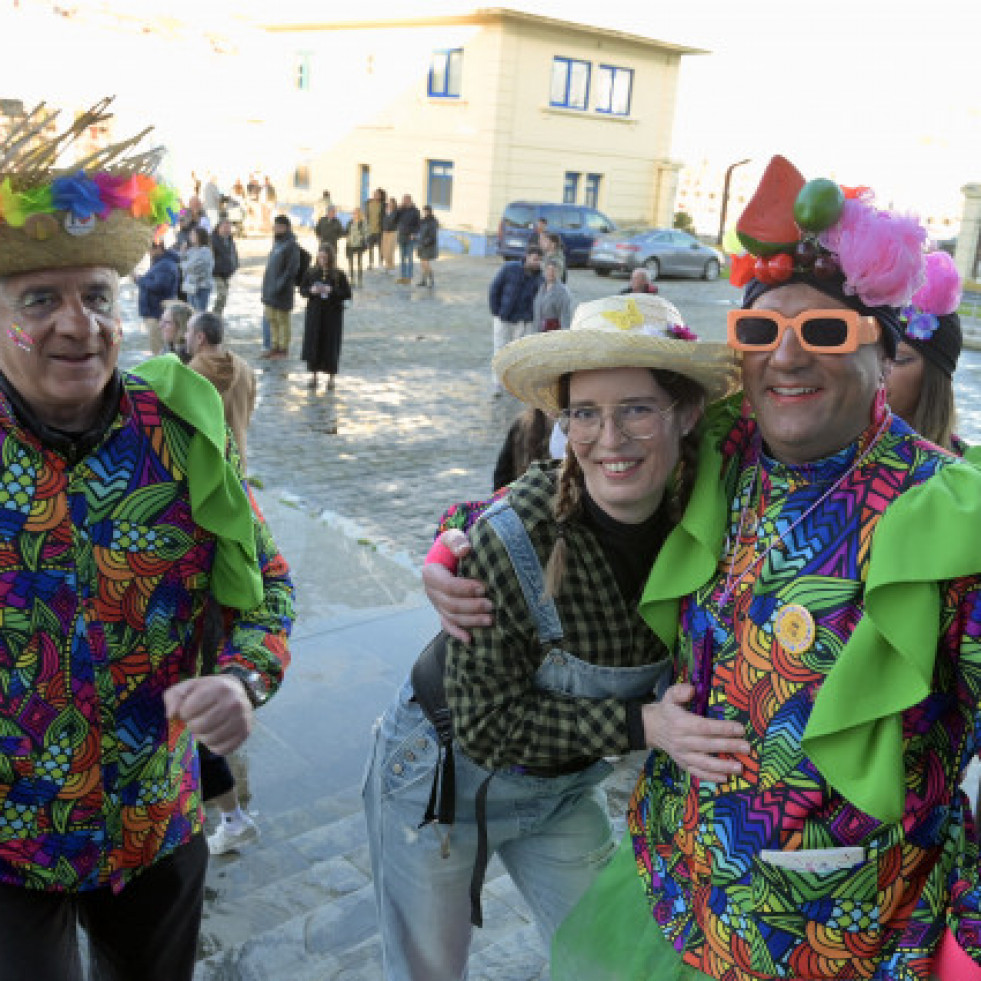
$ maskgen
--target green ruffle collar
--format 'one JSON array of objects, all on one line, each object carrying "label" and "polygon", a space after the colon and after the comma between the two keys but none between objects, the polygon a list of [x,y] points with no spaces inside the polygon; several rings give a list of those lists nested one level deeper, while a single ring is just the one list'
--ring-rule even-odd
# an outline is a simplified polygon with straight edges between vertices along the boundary
[{"label": "green ruffle collar", "polygon": [[[903,493],[888,506],[875,531],[866,586],[864,614],[819,691],[802,741],[806,752],[828,782],[854,805],[882,822],[895,822],[904,814],[905,790],[901,713],[923,700],[930,692],[939,633],[940,593],[936,583],[981,573],[981,554],[974,529],[981,529],[981,470],[958,461],[940,469],[933,477]],[[698,472],[689,507],[658,555],[639,607],[646,622],[671,649],[675,645],[679,600],[707,582],[714,574],[724,541],[737,466],[723,471],[722,443],[740,415],[741,394],[711,407],[703,424]]]},{"label": "green ruffle collar", "polygon": [[207,379],[185,367],[175,355],[170,354],[146,360],[128,373],[147,383],[156,393],[167,408],[192,426],[194,431],[188,450],[187,473],[193,518],[198,524],[216,537],[216,549],[211,578],[211,591],[220,604],[249,611],[260,605],[263,597],[263,584],[257,558],[252,508],[237,469],[227,460],[225,452],[226,440],[223,406],[217,391]]}]

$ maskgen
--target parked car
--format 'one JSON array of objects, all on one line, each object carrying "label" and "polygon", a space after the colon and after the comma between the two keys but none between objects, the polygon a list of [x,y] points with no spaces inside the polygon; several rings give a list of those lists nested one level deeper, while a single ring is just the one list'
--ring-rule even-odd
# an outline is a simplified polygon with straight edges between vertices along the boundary
[{"label": "parked car", "polygon": [[722,254],[700,242],[690,234],[676,229],[659,229],[655,228],[620,232],[599,236],[594,243],[589,258],[589,265],[602,277],[614,271],[630,271],[641,266],[646,267],[652,281],[663,275],[692,276],[713,280],[717,279],[724,261]]},{"label": "parked car", "polygon": [[596,209],[580,205],[556,204],[528,201],[517,201],[507,205],[499,226],[498,243],[498,252],[505,260],[523,258],[537,221],[543,217],[547,222],[547,231],[560,235],[568,266],[587,266],[592,244],[595,236],[617,230],[615,223]]}]

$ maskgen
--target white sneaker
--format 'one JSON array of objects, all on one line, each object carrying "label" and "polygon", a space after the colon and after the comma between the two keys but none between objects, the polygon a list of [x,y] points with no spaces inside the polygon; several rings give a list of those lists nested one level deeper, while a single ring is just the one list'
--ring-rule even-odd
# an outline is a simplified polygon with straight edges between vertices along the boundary
[{"label": "white sneaker", "polygon": [[210,854],[215,855],[221,855],[238,850],[244,845],[259,838],[260,834],[259,828],[251,818],[246,815],[242,821],[234,825],[221,820],[215,833],[207,837],[207,842]]}]

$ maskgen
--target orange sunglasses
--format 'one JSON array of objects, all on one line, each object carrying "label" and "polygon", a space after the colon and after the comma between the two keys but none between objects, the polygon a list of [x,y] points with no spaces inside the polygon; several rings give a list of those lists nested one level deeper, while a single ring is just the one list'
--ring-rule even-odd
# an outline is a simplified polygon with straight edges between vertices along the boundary
[{"label": "orange sunglasses", "polygon": [[876,319],[849,309],[810,310],[793,317],[786,317],[776,311],[750,309],[729,311],[727,315],[727,344],[735,350],[750,352],[765,352],[777,349],[787,328],[793,329],[803,350],[821,354],[841,354],[855,352],[859,346],[875,343],[880,338],[881,328]]}]

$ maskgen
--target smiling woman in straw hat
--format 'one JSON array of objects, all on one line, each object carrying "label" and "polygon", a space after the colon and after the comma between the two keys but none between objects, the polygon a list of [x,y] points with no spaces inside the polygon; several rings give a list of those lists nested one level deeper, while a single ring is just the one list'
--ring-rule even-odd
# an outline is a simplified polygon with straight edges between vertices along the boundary
[{"label": "smiling woman in straw hat", "polygon": [[677,753],[679,762],[715,780],[734,772],[714,755],[741,747],[738,728],[690,716],[682,707],[690,690],[667,687],[667,650],[640,621],[636,603],[655,555],[688,495],[696,425],[706,400],[720,399],[734,388],[737,362],[724,345],[697,341],[670,302],[651,296],[616,296],[579,306],[570,330],[529,336],[500,350],[493,365],[507,388],[523,401],[556,415],[569,440],[565,460],[531,468],[470,532],[473,550],[462,571],[484,581],[499,613],[493,627],[475,630],[471,646],[449,639],[445,696],[454,729],[455,779],[450,807],[420,830],[438,757],[438,736],[422,705],[434,716],[433,696],[417,670],[380,722],[364,796],[387,979],[438,981],[464,976],[473,923],[481,923],[480,889],[488,858],[498,853],[531,907],[545,942],[614,851],[601,782],[611,769],[604,757],[655,745]]}]

